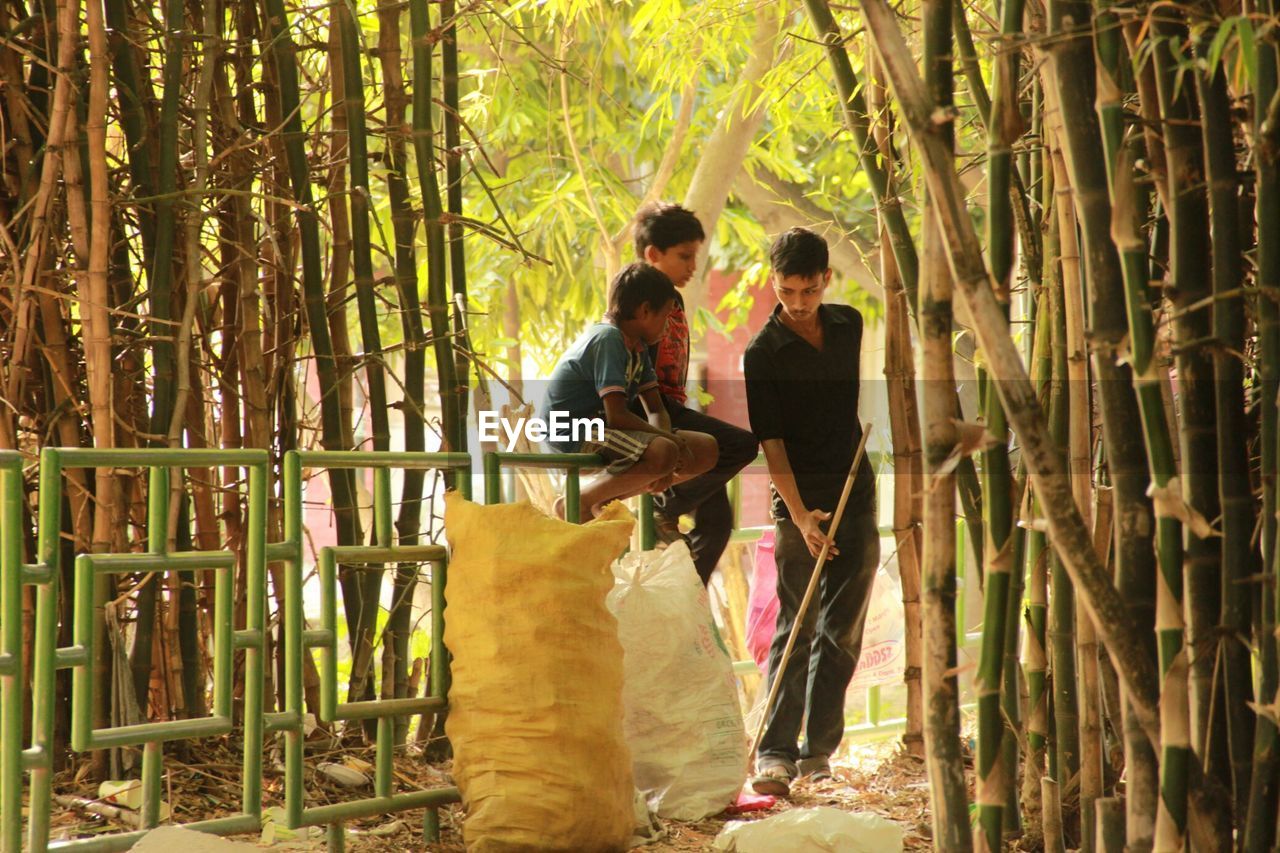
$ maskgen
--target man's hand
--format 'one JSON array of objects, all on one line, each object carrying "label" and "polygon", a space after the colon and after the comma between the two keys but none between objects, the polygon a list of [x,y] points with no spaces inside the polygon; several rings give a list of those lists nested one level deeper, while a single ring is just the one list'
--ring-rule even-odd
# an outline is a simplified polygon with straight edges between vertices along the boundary
[{"label": "man's hand", "polygon": [[827,560],[831,559],[840,553],[834,542],[820,527],[820,523],[831,519],[831,513],[820,510],[813,509],[794,517],[793,521],[804,537],[806,545],[815,560],[820,554],[824,544],[831,542],[830,546],[827,551]]}]

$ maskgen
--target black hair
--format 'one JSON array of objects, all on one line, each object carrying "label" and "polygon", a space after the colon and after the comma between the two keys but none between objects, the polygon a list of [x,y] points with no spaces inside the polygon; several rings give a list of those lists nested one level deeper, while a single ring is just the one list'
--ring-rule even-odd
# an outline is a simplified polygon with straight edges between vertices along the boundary
[{"label": "black hair", "polygon": [[705,233],[702,225],[695,214],[678,204],[667,202],[651,202],[641,207],[635,218],[634,230],[636,257],[643,260],[646,248],[652,246],[664,252],[677,245],[688,242],[705,240]]},{"label": "black hair", "polygon": [[633,262],[618,273],[610,284],[607,315],[616,322],[632,319],[641,305],[648,304],[653,311],[657,311],[678,298],[675,286],[667,275],[655,267],[643,262]]},{"label": "black hair", "polygon": [[813,231],[802,227],[794,227],[779,235],[772,243],[769,254],[772,270],[781,277],[799,276],[806,279],[825,272],[829,267],[829,251],[825,239]]}]

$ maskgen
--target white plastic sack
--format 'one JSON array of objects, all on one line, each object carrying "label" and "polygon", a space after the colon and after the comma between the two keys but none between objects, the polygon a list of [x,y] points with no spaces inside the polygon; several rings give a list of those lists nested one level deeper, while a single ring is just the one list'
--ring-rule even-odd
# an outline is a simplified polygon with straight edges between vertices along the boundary
[{"label": "white plastic sack", "polygon": [[697,820],[720,812],[735,799],[745,781],[748,746],[730,658],[716,639],[706,591],[698,576],[686,545],[680,541],[661,551],[630,553],[614,563],[615,585],[606,602],[618,621],[619,638],[624,650],[624,734],[632,755],[635,782],[656,814],[667,819]]},{"label": "white plastic sack", "polygon": [[882,567],[877,570],[872,589],[859,660],[850,684],[849,690],[864,690],[877,685],[894,685],[902,683],[905,663],[905,626],[900,583]]},{"label": "white plastic sack", "polygon": [[831,807],[792,810],[758,821],[730,821],[716,837],[713,849],[725,853],[776,853],[781,850],[790,853],[902,853],[904,833],[900,826],[878,815],[847,812]]}]

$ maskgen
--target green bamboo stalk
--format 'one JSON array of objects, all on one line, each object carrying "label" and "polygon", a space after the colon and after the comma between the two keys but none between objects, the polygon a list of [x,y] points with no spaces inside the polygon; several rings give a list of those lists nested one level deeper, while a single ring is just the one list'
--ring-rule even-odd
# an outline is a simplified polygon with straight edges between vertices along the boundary
[{"label": "green bamboo stalk", "polygon": [[[105,13],[110,51],[112,55],[114,83],[119,95],[120,124],[126,139],[131,179],[134,185],[134,196],[148,197],[158,195],[152,151],[153,130],[144,105],[154,97],[149,79],[140,72],[133,40],[128,5],[125,0],[105,0]],[[138,204],[138,220],[145,259],[155,259],[156,219],[153,205]]]},{"label": "green bamboo stalk", "polygon": [[178,121],[183,82],[183,44],[185,37],[184,0],[168,0],[164,7],[165,41],[161,110],[158,122],[159,153],[156,189],[159,197],[155,205],[156,227],[154,255],[150,258],[148,280],[154,372],[152,417],[150,431],[157,436],[167,434],[175,396],[175,376],[172,283],[176,228],[174,194],[178,186]]},{"label": "green bamboo stalk", "polygon": [[[143,259],[148,271],[149,326],[154,374],[150,434],[157,436],[167,435],[172,417],[176,392],[172,284],[176,237],[175,193],[178,186],[178,116],[183,86],[184,3],[180,0],[170,0],[163,8],[165,28],[162,101],[156,132],[159,150],[157,172],[151,185],[158,198],[154,206],[155,225],[150,254]],[[146,709],[152,672],[153,633],[159,584],[151,583],[141,589],[138,600],[137,635],[130,653],[130,664],[138,705]],[[138,132],[136,111],[126,109],[126,131]],[[129,139],[131,151],[136,144],[140,157],[146,141]],[[124,81],[126,91],[137,81]],[[163,446],[164,440],[155,440],[152,445]],[[154,178],[149,172],[143,174],[144,180]]]},{"label": "green bamboo stalk", "polygon": [[[1155,331],[1148,285],[1148,244],[1141,234],[1146,205],[1133,175],[1134,158],[1122,150],[1127,55],[1119,29],[1120,24],[1108,0],[1098,0],[1096,23],[1098,63],[1098,113],[1113,208],[1112,237],[1120,254],[1133,385],[1136,391],[1150,479],[1158,493],[1167,490],[1177,472],[1172,442],[1161,393],[1161,369],[1155,357]],[[1134,572],[1132,561],[1118,565],[1117,582],[1140,625],[1152,624],[1145,605],[1153,589],[1163,590],[1156,596],[1154,625],[1159,627],[1157,647],[1162,677],[1167,675],[1183,645],[1181,523],[1168,512],[1155,512],[1155,551],[1158,574],[1154,579]],[[1185,780],[1179,779],[1176,768],[1186,766],[1185,746],[1166,736],[1158,771],[1152,765],[1151,747],[1132,720],[1129,705],[1125,705],[1126,763],[1131,780],[1126,801],[1129,844],[1154,843],[1154,811],[1146,805],[1151,772],[1158,772],[1157,793],[1161,787],[1174,797],[1181,790],[1181,802],[1166,802],[1172,813],[1185,813]],[[1184,694],[1172,690],[1162,704],[1161,713],[1172,722],[1186,717],[1179,707]]]},{"label": "green bamboo stalk", "polygon": [[[1025,578],[1024,568],[1025,564],[1026,530],[1016,525],[1011,534],[1013,545],[1013,567],[1009,591],[1006,597],[1004,660],[1002,671],[1001,706],[1006,725],[1001,747],[1002,754],[1000,760],[1011,772],[1006,788],[1006,800],[1004,806],[1004,837],[1016,837],[1021,835],[1024,826],[1021,812],[1019,782],[1019,735],[1023,730],[1024,709],[1022,701],[1019,659]],[[1015,506],[1021,506],[1024,495],[1028,489],[1025,469],[1020,463],[1015,485]]]},{"label": "green bamboo stalk", "polygon": [[894,255],[913,316],[917,315],[917,284],[920,274],[916,248],[897,193],[893,192],[889,175],[877,158],[877,147],[871,132],[867,106],[860,85],[846,51],[840,29],[832,14],[827,0],[805,0],[805,7],[812,24],[825,46],[841,102],[841,116],[857,147],[860,163],[876,196],[877,208],[889,231]]},{"label": "green bamboo stalk", "polygon": [[[938,471],[956,444],[953,397],[951,276],[936,212],[925,199],[925,259],[920,300],[920,325],[924,341],[924,424],[926,469],[925,534],[922,574],[924,609],[924,666],[926,763],[930,785],[935,849],[946,851],[967,851],[972,849],[967,796],[960,750],[959,683],[955,672],[957,657],[956,620],[955,475]],[[923,0],[924,82],[934,110],[948,110],[953,102],[951,0]],[[936,128],[949,150],[953,144],[953,127],[949,123]]]},{"label": "green bamboo stalk", "polygon": [[1195,77],[1197,98],[1200,108],[1212,236],[1212,336],[1212,391],[1215,407],[1218,495],[1222,521],[1220,594],[1221,598],[1220,631],[1229,633],[1219,646],[1222,693],[1225,700],[1231,777],[1237,816],[1247,813],[1252,762],[1254,725],[1252,669],[1249,649],[1235,638],[1248,636],[1251,626],[1252,588],[1247,581],[1258,572],[1251,541],[1254,527],[1253,500],[1246,443],[1240,438],[1246,434],[1244,382],[1245,318],[1242,291],[1244,272],[1232,118],[1227,89],[1227,70],[1224,64],[1208,68],[1212,28],[1197,44],[1196,54],[1207,66],[1198,68]]},{"label": "green bamboo stalk", "polygon": [[[457,339],[468,351],[472,351],[467,332],[467,276],[463,224],[462,148],[460,126],[458,51],[455,0],[441,0],[442,38],[441,42],[443,113],[446,177],[446,200],[449,222],[447,229],[450,264],[450,288],[454,309],[453,331]],[[459,350],[455,359],[455,380],[457,384],[459,423],[455,427],[451,445],[459,451],[467,450],[467,433],[465,423],[469,409],[469,381],[470,359]]]},{"label": "green bamboo stalk", "polygon": [[[1051,50],[1055,80],[1061,108],[1065,150],[1085,242],[1089,304],[1089,333],[1093,370],[1097,377],[1108,471],[1113,485],[1117,519],[1116,570],[1134,623],[1149,630],[1153,626],[1155,570],[1151,540],[1153,506],[1146,492],[1151,482],[1140,431],[1141,413],[1133,389],[1133,371],[1118,359],[1126,334],[1126,275],[1112,238],[1112,201],[1106,167],[1100,111],[1108,112],[1108,144],[1115,145],[1120,97],[1111,73],[1118,68],[1118,34],[1110,28],[1105,49],[1109,65],[1099,72],[1085,24],[1091,17],[1090,5],[1082,0],[1055,0],[1049,4],[1050,31],[1059,35]],[[1086,824],[1082,829],[1082,842],[1089,847],[1096,836],[1090,821],[1093,800],[1101,794],[1096,767],[1082,779],[1081,797]],[[1100,764],[1101,756],[1091,744],[1084,758],[1091,765]],[[1134,742],[1129,751],[1137,756],[1149,756],[1149,749]],[[1095,98],[1094,78],[1103,82]],[[1092,695],[1082,701],[1095,702]]]},{"label": "green bamboo stalk", "polygon": [[[975,841],[976,850],[1001,850],[1005,810],[1017,771],[1003,746],[1009,735],[1002,714],[1002,675],[1007,639],[1007,621],[1014,563],[1012,483],[1008,450],[1008,427],[998,395],[990,389],[984,394],[983,407],[987,430],[996,440],[983,453],[983,512],[986,521],[983,636],[975,687],[978,695],[978,753],[976,762],[978,825]],[[1009,287],[1015,249],[1012,195],[1012,147],[1021,132],[1021,116],[1017,109],[1019,53],[1009,46],[1022,27],[1022,0],[1006,0],[1002,8],[1002,50],[996,57],[993,82],[994,100],[986,105],[979,101],[979,112],[988,116],[988,260],[1006,321],[1009,317]],[[957,0],[953,11],[955,32],[963,55],[977,63],[962,4]],[[980,70],[967,69],[975,99],[979,100]]]},{"label": "green bamboo stalk", "polygon": [[462,424],[449,321],[449,301],[446,291],[447,258],[440,191],[436,174],[432,89],[433,85],[432,54],[435,39],[430,35],[430,17],[426,0],[409,0],[413,56],[412,124],[415,156],[424,208],[428,257],[428,310],[440,389],[442,412],[446,440],[457,440],[457,425]]},{"label": "green bamboo stalk", "polygon": [[[368,168],[369,152],[363,78],[361,64],[362,49],[354,11],[344,0],[333,7],[342,41],[343,109],[347,125],[348,157],[350,179],[349,194],[353,263],[357,308],[364,355],[363,359],[372,429],[372,446],[375,451],[390,450],[390,431],[378,313],[375,298],[369,217],[371,199]],[[344,605],[352,632],[353,664],[350,679],[351,700],[373,698],[372,654],[383,574],[379,572],[356,572],[343,588],[359,586],[359,596],[348,596],[344,591]],[[354,653],[356,648],[367,648],[367,654]]]},{"label": "green bamboo stalk", "polygon": [[[1181,500],[1207,520],[1218,516],[1216,425],[1211,359],[1206,346],[1212,332],[1211,308],[1205,297],[1211,296],[1208,200],[1203,178],[1204,160],[1192,87],[1179,85],[1177,61],[1170,46],[1170,38],[1186,38],[1186,27],[1163,19],[1153,29],[1155,71],[1168,173],[1170,244],[1169,285],[1175,314],[1174,327],[1175,355],[1178,372],[1180,422],[1179,439],[1183,464]],[[1184,525],[1183,575],[1186,593],[1187,647],[1190,654],[1190,730],[1192,747],[1207,775],[1229,787],[1231,782],[1225,713],[1213,711],[1220,704],[1215,691],[1214,671],[1218,645],[1216,627],[1221,611],[1221,561],[1217,541]],[[1191,311],[1190,306],[1203,302],[1203,307]]]},{"label": "green bamboo stalk", "polygon": [[[283,0],[266,0],[265,38],[259,47],[265,53],[270,53],[277,84],[275,88],[283,117],[283,139],[293,196],[298,205],[295,211],[301,246],[303,302],[321,395],[321,444],[327,450],[343,450],[338,391],[339,381],[327,322],[318,215],[315,209],[301,117],[297,57]],[[355,511],[354,481],[348,470],[330,470],[329,479],[334,505],[340,544],[358,544],[361,538],[359,517]],[[279,430],[286,439],[294,433],[283,420]],[[292,416],[293,406],[285,405],[280,408],[287,418]]]},{"label": "green bamboo stalk", "polygon": [[[1040,826],[1043,812],[1040,780],[1046,776],[1049,731],[1048,654],[1048,543],[1044,528],[1034,522],[1043,516],[1035,489],[1029,489],[1025,501],[1024,524],[1030,525],[1027,531],[1024,562],[1027,581],[1026,631],[1022,655],[1024,675],[1027,687],[1026,746],[1022,802],[1028,826]],[[1037,295],[1030,377],[1042,409],[1048,411],[1049,384],[1052,368],[1052,325],[1050,321],[1049,298],[1050,285],[1042,285]],[[1058,274],[1050,265],[1056,263],[1058,244],[1056,216],[1046,215],[1043,238],[1044,282],[1052,282]],[[1053,185],[1052,168],[1045,168],[1040,186],[1042,211],[1052,211]]]},{"label": "green bamboo stalk", "polygon": [[[1261,550],[1264,574],[1272,581],[1280,577],[1280,557],[1276,545],[1276,479],[1279,433],[1276,397],[1280,384],[1280,303],[1271,295],[1280,292],[1280,170],[1275,149],[1255,143],[1256,291],[1258,350],[1256,373],[1259,384],[1260,479],[1262,484]],[[1254,853],[1271,850],[1276,834],[1276,813],[1280,774],[1280,732],[1267,715],[1257,714],[1254,757],[1249,806],[1244,828],[1244,850]],[[1280,599],[1274,583],[1261,584],[1262,609],[1259,636],[1260,671],[1259,696],[1262,701],[1273,701],[1280,686],[1276,630],[1280,617]],[[1256,52],[1254,105],[1251,129],[1257,141],[1264,120],[1263,105],[1271,102],[1277,90],[1277,48],[1261,44]],[[1274,11],[1273,0],[1260,0],[1251,11],[1267,15]]]},{"label": "green bamboo stalk", "polygon": [[[426,353],[425,337],[419,301],[415,244],[416,220],[410,201],[407,166],[406,139],[400,130],[405,124],[407,100],[401,68],[400,25],[402,6],[394,0],[381,0],[379,7],[379,50],[386,112],[388,172],[387,178],[395,247],[393,264],[400,304],[405,347],[403,380],[405,403],[403,410],[405,451],[425,451],[425,424],[424,413]],[[411,629],[411,597],[416,571],[403,566],[394,577],[393,605],[386,628],[393,641],[387,645],[394,650],[395,698],[408,696],[408,642]],[[405,470],[396,527],[398,544],[411,545],[419,543],[425,472],[417,468]],[[394,742],[403,744],[408,729],[398,720]]]},{"label": "green bamboo stalk", "polygon": [[[1074,629],[1075,609],[1073,585],[1060,557],[1052,552],[1049,559],[1050,606],[1048,630],[1051,656],[1054,736],[1055,749],[1049,754],[1049,775],[1059,784],[1058,793],[1079,772],[1080,753],[1078,729],[1079,718],[1076,689],[1075,633]],[[1066,286],[1078,286],[1078,282],[1070,282],[1067,267],[1064,263],[1061,273],[1050,281],[1049,313],[1044,319],[1051,324],[1051,372],[1048,422],[1052,439],[1065,450],[1068,441],[1069,415],[1065,313],[1063,290]],[[1069,188],[1058,188],[1055,203],[1058,209],[1060,256],[1078,255],[1073,245],[1074,217],[1060,210],[1069,200]],[[1070,816],[1064,811],[1061,819],[1070,824]],[[1045,803],[1045,814],[1051,814],[1050,805]]]}]

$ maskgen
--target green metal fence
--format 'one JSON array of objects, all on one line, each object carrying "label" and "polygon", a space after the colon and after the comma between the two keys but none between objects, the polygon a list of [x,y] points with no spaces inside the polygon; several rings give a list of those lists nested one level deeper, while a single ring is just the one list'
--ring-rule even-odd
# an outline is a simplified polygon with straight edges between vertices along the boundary
[{"label": "green metal fence", "polygon": [[[470,497],[470,454],[343,451],[291,451],[283,459],[284,541],[267,543],[268,455],[262,450],[45,448],[40,454],[36,562],[23,565],[23,455],[0,451],[0,853],[22,850],[24,780],[29,784],[28,850],[125,851],[159,821],[164,742],[239,733],[243,740],[242,795],[239,813],[185,826],[218,835],[259,831],[263,817],[263,752],[265,735],[282,733],[285,763],[284,808],[286,827],[327,826],[331,850],[342,848],[345,821],[401,810],[425,808],[424,833],[429,840],[438,837],[440,806],[460,800],[456,787],[395,793],[392,769],[396,717],[446,711],[449,685],[448,658],[443,644],[447,567],[446,549],[435,545],[396,545],[393,538],[392,471],[424,468],[453,472],[459,492]],[[211,571],[214,581],[213,709],[208,717],[99,728],[93,726],[96,683],[91,667],[104,608],[94,589],[103,574]],[[431,652],[428,696],[343,703],[338,700],[338,566],[368,571],[422,563],[431,566]],[[124,746],[142,747],[141,830],[49,843],[57,670],[71,669],[71,750],[78,752]],[[64,472],[74,468],[146,468],[150,474],[146,551],[119,554],[95,553],[76,556],[71,646],[58,647],[60,558]],[[305,806],[303,659],[314,649],[320,651],[320,722],[376,720],[374,796],[322,806]],[[303,470],[359,469],[373,472],[373,544],[366,546],[324,546],[317,551],[321,611],[319,628],[304,629]],[[242,570],[237,577],[237,555],[227,551],[168,550],[170,479],[177,470],[218,467],[243,469],[248,494]],[[566,518],[578,518],[581,472],[604,464],[597,454],[491,453],[484,454],[485,497],[488,504],[501,501],[503,470],[528,466],[565,471]],[[284,709],[264,713],[268,562],[284,563]],[[27,586],[35,587],[36,603],[30,697],[24,691],[23,598]],[[902,722],[881,720],[879,690],[868,693],[868,723],[849,730],[860,736],[888,731]],[[654,545],[651,497],[639,500],[640,546]],[[233,716],[234,660],[237,652],[244,652],[244,708]],[[234,630],[232,608],[238,592],[246,597],[245,627]],[[31,745],[24,749],[23,728],[28,699],[31,710]],[[738,540],[757,538],[759,529],[736,531]],[[742,661],[734,669],[755,668],[754,662]]]},{"label": "green metal fence", "polygon": [[[433,469],[454,471],[458,490],[469,498],[471,455],[464,453],[416,453],[344,451],[290,451],[284,457],[285,541],[269,547],[271,558],[285,561],[285,711],[268,717],[271,730],[285,733],[285,806],[287,827],[327,825],[330,849],[342,849],[345,821],[408,809],[425,808],[424,837],[436,841],[439,833],[438,807],[461,800],[456,787],[393,793],[394,723],[398,716],[446,711],[449,680],[447,654],[443,641],[447,555],[443,546],[393,544],[391,469]],[[425,697],[339,703],[337,665],[337,566],[341,563],[381,571],[389,565],[429,563],[432,567],[432,604],[429,695]],[[325,806],[305,808],[303,745],[304,733],[303,658],[313,647],[321,650],[321,721],[377,720],[374,796]],[[321,628],[304,631],[303,606],[303,469],[373,469],[374,544],[367,546],[325,546],[318,553],[321,590]]]},{"label": "green metal fence", "polygon": [[[31,798],[28,843],[33,852],[48,848],[56,669],[72,669],[72,716],[70,749],[80,752],[111,747],[139,746],[143,749],[141,831],[55,843],[54,849],[93,851],[127,850],[159,820],[162,774],[162,746],[165,741],[222,735],[232,732],[232,649],[245,650],[245,706],[243,718],[243,793],[240,814],[191,824],[191,828],[221,834],[258,831],[260,824],[262,789],[262,696],[265,602],[266,450],[120,449],[45,448],[41,453],[37,563],[23,568],[22,581],[38,585],[32,697],[32,747],[24,752],[24,767],[30,771]],[[95,581],[101,573],[213,570],[215,578],[214,697],[212,716],[102,728],[93,727],[96,685],[92,670],[97,629],[104,617],[101,601],[95,600]],[[60,568],[59,542],[64,471],[69,468],[137,467],[150,469],[146,553],[82,554],[76,557],[72,646],[57,648],[57,605]],[[167,551],[170,469],[236,467],[246,470],[248,482],[248,515],[244,560],[247,608],[245,629],[232,632],[235,555],[225,551]],[[4,850],[20,849],[20,812],[4,809]],[[10,492],[6,489],[3,531],[21,530],[20,510],[9,510]],[[6,625],[21,616],[5,607]],[[6,785],[15,783],[6,771]],[[6,570],[6,587],[13,585]],[[6,699],[5,714],[12,711]]]},{"label": "green metal fence", "polygon": [[[582,471],[604,467],[604,460],[597,454],[575,453],[524,453],[491,451],[484,454],[485,504],[494,504],[502,502],[502,473],[504,468],[545,468],[565,471],[565,519],[575,519],[580,516],[580,484]],[[645,494],[640,496],[638,516],[639,542],[642,549],[652,548],[655,541],[652,496]]]},{"label": "green metal fence", "polygon": [[[424,829],[429,838],[438,836],[438,806],[460,799],[455,787],[395,794],[392,790],[393,727],[396,716],[446,710],[449,675],[443,640],[447,556],[443,546],[392,544],[391,469],[454,470],[459,491],[470,496],[470,455],[452,453],[289,452],[283,467],[285,541],[267,544],[267,452],[262,450],[126,449],[45,448],[40,457],[37,562],[22,565],[23,456],[0,451],[0,852],[23,850],[22,798],[25,776],[29,775],[28,850],[124,851],[159,822],[164,742],[239,733],[243,740],[241,810],[235,815],[187,824],[189,828],[219,834],[258,832],[262,824],[264,735],[283,732],[285,745],[285,809],[287,826],[328,825],[331,847],[341,847],[345,820],[407,809],[428,808]],[[104,609],[94,590],[101,574],[211,571],[214,578],[213,707],[211,716],[100,728],[92,725],[97,685],[91,668]],[[432,567],[431,668],[428,697],[348,703],[337,702],[337,566],[355,564],[368,568],[427,563]],[[70,748],[76,752],[131,745],[142,749],[140,830],[49,844],[57,671],[72,670]],[[57,646],[63,478],[67,468],[148,468],[147,548],[144,552],[83,554],[76,556],[71,646]],[[314,647],[321,651],[321,721],[377,719],[374,796],[310,809],[304,807],[302,656]],[[374,545],[321,548],[318,554],[323,617],[319,629],[303,630],[303,511],[302,468],[371,468],[374,473]],[[171,471],[215,467],[243,468],[247,479],[247,518],[242,581],[236,578],[237,555],[226,551],[169,551],[167,546]],[[285,562],[285,710],[263,714],[267,560]],[[23,589],[35,585],[37,597],[30,697],[25,694],[22,631]],[[237,651],[244,651],[244,701],[238,724],[233,718],[233,662]],[[238,590],[246,596],[245,626],[234,631],[232,607]],[[32,711],[30,748],[23,749],[23,716],[29,700]]]},{"label": "green metal fence", "polygon": [[21,815],[24,768],[34,768],[48,760],[42,752],[23,752],[23,716],[26,705],[22,610],[23,587],[33,579],[21,564],[22,546],[22,455],[13,451],[0,452],[0,847],[7,852],[20,850],[22,829]]}]

